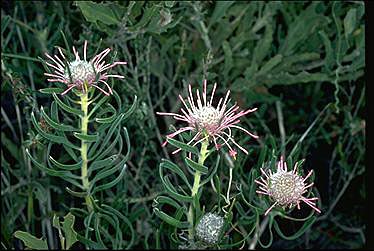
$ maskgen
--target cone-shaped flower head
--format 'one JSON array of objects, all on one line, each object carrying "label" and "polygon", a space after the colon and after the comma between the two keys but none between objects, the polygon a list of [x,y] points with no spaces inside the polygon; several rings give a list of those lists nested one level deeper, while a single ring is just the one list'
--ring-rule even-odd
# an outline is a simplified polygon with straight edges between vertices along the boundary
[{"label": "cone-shaped flower head", "polygon": [[254,181],[260,185],[259,190],[255,191],[260,194],[268,195],[274,202],[270,208],[265,212],[265,216],[277,205],[283,207],[287,207],[291,208],[292,206],[297,205],[297,208],[300,209],[300,201],[303,201],[319,213],[321,212],[316,206],[315,201],[319,199],[317,197],[311,198],[306,198],[302,195],[306,193],[308,188],[312,187],[314,183],[306,184],[305,181],[311,176],[313,169],[304,178],[298,174],[296,169],[299,163],[295,163],[294,169],[291,171],[287,171],[287,164],[283,161],[283,157],[280,158],[282,159],[278,162],[277,171],[278,172],[272,173],[270,169],[267,174],[261,167],[261,171],[265,178],[261,177],[257,180]]},{"label": "cone-shaped flower head", "polygon": [[[207,98],[207,81],[204,79],[202,98],[200,95],[199,90],[196,90],[196,100],[195,102],[191,86],[189,84],[187,100],[183,99],[180,94],[179,97],[185,108],[181,108],[181,114],[160,112],[156,114],[162,115],[173,116],[174,119],[189,123],[188,126],[183,127],[171,134],[167,135],[167,138],[172,138],[181,133],[187,131],[191,131],[196,134],[187,144],[194,146],[205,139],[207,137],[214,142],[216,149],[219,149],[222,145],[226,145],[229,149],[230,155],[235,158],[237,153],[230,144],[230,142],[247,154],[249,153],[233,139],[231,128],[235,128],[243,131],[254,138],[259,138],[247,130],[237,125],[240,121],[239,118],[258,109],[256,108],[238,112],[239,108],[236,104],[228,108],[230,90],[228,90],[224,99],[220,98],[217,106],[213,106],[213,99],[217,84],[214,84],[210,99]],[[177,149],[173,154],[179,152],[181,149]],[[162,145],[166,145],[166,142]]]},{"label": "cone-shaped flower head", "polygon": [[[108,74],[107,71],[117,65],[123,65],[128,63],[124,62],[105,63],[104,59],[110,51],[110,47],[104,50],[89,61],[87,61],[87,42],[85,40],[83,52],[84,56],[82,60],[73,45],[73,50],[75,57],[75,61],[68,62],[60,47],[58,49],[60,56],[54,55],[53,57],[46,53],[46,57],[52,61],[46,63],[49,67],[53,68],[53,73],[43,73],[50,78],[46,80],[50,82],[61,82],[67,85],[67,89],[61,95],[65,94],[75,87],[84,92],[91,86],[97,88],[106,95],[112,94],[112,90],[106,81],[109,77],[120,78],[124,78],[124,76],[118,75]],[[106,91],[97,85],[104,84],[109,91]]]},{"label": "cone-shaped flower head", "polygon": [[209,212],[202,217],[196,227],[196,235],[199,239],[205,243],[210,245],[217,244],[219,240],[219,237],[223,229],[224,221],[223,217],[220,216],[216,214],[212,213]]}]

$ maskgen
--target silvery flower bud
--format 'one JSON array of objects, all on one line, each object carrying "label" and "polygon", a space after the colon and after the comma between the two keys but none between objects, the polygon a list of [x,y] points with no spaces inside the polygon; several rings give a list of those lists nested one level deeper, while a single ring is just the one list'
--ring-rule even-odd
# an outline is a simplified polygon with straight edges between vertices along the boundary
[{"label": "silvery flower bud", "polygon": [[223,217],[220,216],[216,214],[212,213],[209,212],[204,215],[196,227],[196,234],[198,238],[199,239],[209,245],[217,244],[219,240],[219,237],[223,229],[224,221]]}]

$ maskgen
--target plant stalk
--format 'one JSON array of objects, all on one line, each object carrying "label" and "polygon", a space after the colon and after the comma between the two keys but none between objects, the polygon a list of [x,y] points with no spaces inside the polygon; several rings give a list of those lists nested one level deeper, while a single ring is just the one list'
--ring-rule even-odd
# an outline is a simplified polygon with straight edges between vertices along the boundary
[{"label": "plant stalk", "polygon": [[[82,160],[81,175],[83,186],[87,192],[89,189],[89,185],[90,185],[88,177],[88,160],[87,156],[88,146],[86,141],[82,139],[81,144],[81,156]],[[89,93],[85,92],[81,95],[81,110],[83,111],[83,115],[81,118],[81,132],[83,135],[87,135],[88,123],[89,118],[88,115],[88,104],[89,106],[88,98],[88,94]],[[90,213],[93,209],[93,205],[91,199],[89,195],[85,195],[85,201],[89,211]]]},{"label": "plant stalk", "polygon": [[[194,175],[194,181],[193,186],[191,190],[191,193],[192,201],[189,208],[188,219],[189,224],[190,222],[189,235],[189,239],[192,240],[194,239],[194,221],[197,219],[194,219],[194,214],[196,211],[199,203],[195,203],[195,198],[198,192],[200,185],[200,181],[201,175],[200,171],[196,171]],[[207,137],[206,140],[202,141],[198,163],[202,165],[204,164],[206,157],[207,159],[209,141]],[[197,200],[199,199],[198,197]]]},{"label": "plant stalk", "polygon": [[250,250],[254,250],[255,249],[259,239],[261,238],[261,236],[265,230],[265,229],[269,222],[269,216],[266,216],[263,220],[260,226],[257,230],[250,244],[248,249]]}]

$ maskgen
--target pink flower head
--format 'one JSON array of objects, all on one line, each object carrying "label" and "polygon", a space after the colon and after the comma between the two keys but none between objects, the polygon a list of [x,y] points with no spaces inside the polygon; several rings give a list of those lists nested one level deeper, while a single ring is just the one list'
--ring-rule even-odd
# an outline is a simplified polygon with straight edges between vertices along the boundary
[{"label": "pink flower head", "polygon": [[296,162],[292,171],[287,171],[287,163],[283,161],[283,157],[281,157],[277,167],[277,172],[273,173],[269,170],[268,174],[261,168],[261,172],[267,178],[260,177],[259,180],[255,180],[256,183],[260,185],[259,190],[255,191],[260,194],[268,195],[274,202],[270,208],[265,212],[265,216],[277,205],[290,208],[295,205],[300,209],[300,201],[302,201],[319,213],[322,212],[316,206],[315,201],[319,199],[316,197],[310,198],[306,198],[302,195],[307,191],[307,189],[313,186],[313,182],[307,185],[305,182],[310,176],[312,174],[313,170],[310,171],[305,178],[297,174],[297,169],[298,162]]},{"label": "pink flower head", "polygon": [[[112,94],[112,90],[106,81],[109,77],[122,78],[125,76],[108,74],[106,71],[115,66],[127,64],[127,62],[122,62],[106,63],[104,60],[105,56],[110,52],[110,47],[104,50],[89,61],[87,61],[87,41],[85,41],[83,52],[84,56],[82,60],[73,45],[73,51],[75,56],[75,60],[71,62],[67,62],[66,58],[61,49],[59,47],[58,49],[61,59],[57,54],[53,57],[46,53],[47,58],[51,60],[54,64],[46,62],[48,66],[53,68],[53,74],[49,73],[45,73],[43,74],[51,78],[47,79],[50,82],[61,82],[67,84],[67,89],[60,95],[63,95],[70,91],[72,88],[76,87],[84,92],[86,90],[85,85],[88,87],[92,86],[98,89],[106,95]],[[105,90],[98,86],[100,82],[107,87],[108,91]]]},{"label": "pink flower head", "polygon": [[[172,138],[181,133],[187,131],[191,131],[196,134],[187,144],[194,146],[205,139],[207,137],[213,141],[217,150],[222,146],[226,145],[229,149],[230,156],[235,158],[237,153],[230,144],[230,142],[247,154],[248,154],[247,150],[245,149],[236,142],[232,136],[232,128],[240,129],[249,135],[255,138],[259,138],[247,130],[237,125],[240,121],[239,118],[258,109],[256,108],[238,112],[239,108],[236,104],[228,108],[230,90],[228,90],[224,99],[220,98],[217,107],[213,106],[213,99],[217,84],[214,84],[211,96],[209,100],[207,98],[207,81],[204,79],[202,98],[200,95],[199,90],[196,90],[196,101],[194,100],[191,85],[189,85],[187,100],[183,99],[180,94],[179,97],[185,108],[181,108],[181,114],[160,112],[156,112],[159,115],[173,116],[174,119],[189,123],[188,126],[183,127],[171,134],[167,135],[167,138]],[[178,149],[172,153],[174,154],[178,152],[182,149]],[[162,145],[165,146],[167,141]]]}]

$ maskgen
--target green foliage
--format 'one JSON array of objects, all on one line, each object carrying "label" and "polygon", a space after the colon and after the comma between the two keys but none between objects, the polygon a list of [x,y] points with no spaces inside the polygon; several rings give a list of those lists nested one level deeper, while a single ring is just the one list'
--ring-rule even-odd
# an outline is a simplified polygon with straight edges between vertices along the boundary
[{"label": "green foliage", "polygon": [[[75,230],[73,229],[75,220],[75,216],[70,213],[68,213],[64,218],[64,222],[62,223],[61,224],[59,218],[55,215],[54,214],[53,221],[53,226],[58,229],[61,246],[62,250],[70,249],[74,243],[78,241],[77,238],[77,234]],[[64,235],[62,233],[63,231]]]},{"label": "green foliage", "polygon": [[48,250],[48,246],[46,240],[39,239],[32,235],[26,232],[20,231],[16,231],[14,234],[15,237],[18,238],[23,241],[26,246],[31,249],[44,250]]},{"label": "green foliage", "polygon": [[[1,245],[3,249],[21,248],[20,238],[28,248],[114,249],[128,248],[147,249],[167,249],[187,245],[183,239],[189,226],[187,216],[190,204],[199,205],[196,216],[212,211],[228,215],[225,219],[227,225],[218,248],[237,249],[251,246],[284,249],[320,248],[325,249],[362,248],[365,242],[365,221],[363,215],[365,192],[365,92],[365,4],[361,2],[206,1],[198,2],[172,1],[61,2],[53,1],[39,2],[3,1],[1,17],[1,68],[2,74],[1,97],[1,148],[2,182]],[[256,112],[240,121],[243,127],[261,136],[256,141],[233,131],[233,136],[250,151],[248,155],[240,154],[234,162],[225,151],[209,156],[203,165],[198,164],[199,149],[185,144],[192,136],[185,132],[178,140],[168,139],[168,147],[161,146],[171,125],[180,126],[172,118],[156,116],[157,111],[179,112],[181,105],[177,94],[185,96],[188,83],[195,89],[203,80],[207,78],[209,85],[218,82],[216,96],[224,96],[227,90],[231,90],[232,103],[236,100],[241,108],[259,107]],[[74,94],[61,96],[65,84],[46,82],[46,69],[41,60],[46,52],[56,54],[56,45],[73,59],[72,44],[81,52],[84,40],[91,44],[88,54],[93,55],[108,47],[115,52],[108,62],[118,58],[129,63],[117,72],[126,78],[109,83],[115,92],[109,97],[94,93],[89,112],[90,125],[85,135],[80,130],[81,111]],[[303,159],[300,170],[315,170],[313,195],[320,197],[322,214],[312,214],[305,208],[283,211],[278,207],[266,222],[263,213],[272,204],[267,198],[258,196],[256,180],[261,174],[258,168],[268,165],[273,166],[281,154],[285,154],[289,166]],[[88,173],[90,186],[87,190],[82,186],[80,147],[82,140],[88,143]],[[192,174],[197,170],[202,172],[200,184],[204,189],[193,199],[190,194],[193,184]],[[225,207],[230,167],[233,171],[233,181],[230,192],[230,207]],[[91,197],[94,211],[88,212],[85,199]],[[170,154],[176,147],[184,150],[176,154]],[[191,243],[189,248],[198,248],[200,243]],[[70,219],[59,222],[58,215]],[[255,235],[263,233],[256,243]]]},{"label": "green foliage", "polygon": [[[83,1],[81,2],[76,2],[76,5],[79,7],[87,21],[90,22],[94,23],[98,25],[97,21],[99,21],[107,25],[115,25],[120,23],[120,20],[116,17],[114,8],[110,8],[114,5],[108,4],[98,4],[87,1]],[[118,5],[115,6],[118,8]]]}]

